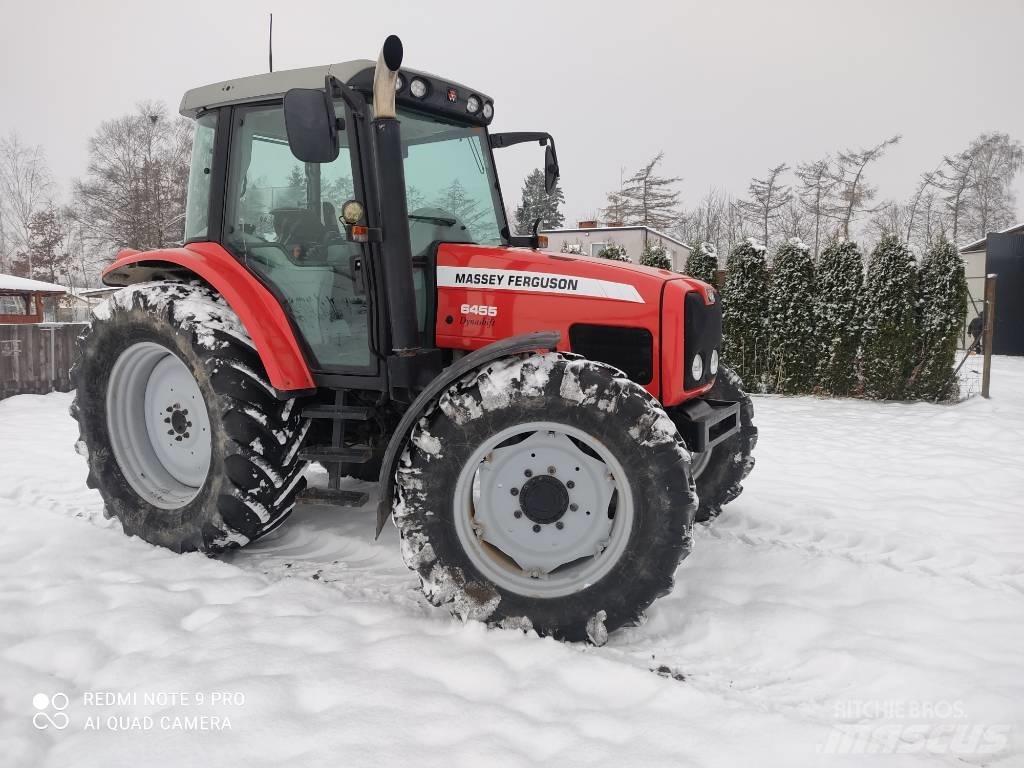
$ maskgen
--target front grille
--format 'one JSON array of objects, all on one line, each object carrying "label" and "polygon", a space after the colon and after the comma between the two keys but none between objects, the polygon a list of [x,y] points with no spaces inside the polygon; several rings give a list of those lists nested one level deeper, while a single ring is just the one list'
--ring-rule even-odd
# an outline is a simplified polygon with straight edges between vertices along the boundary
[{"label": "front grille", "polygon": [[[683,348],[684,386],[686,390],[695,389],[708,382],[713,378],[710,374],[709,367],[711,352],[716,349],[720,350],[722,334],[722,312],[719,294],[715,292],[715,302],[710,305],[705,304],[703,295],[698,291],[690,291],[684,297],[684,344]],[[703,357],[703,372],[701,379],[694,379],[691,372],[693,356],[699,352]]]}]

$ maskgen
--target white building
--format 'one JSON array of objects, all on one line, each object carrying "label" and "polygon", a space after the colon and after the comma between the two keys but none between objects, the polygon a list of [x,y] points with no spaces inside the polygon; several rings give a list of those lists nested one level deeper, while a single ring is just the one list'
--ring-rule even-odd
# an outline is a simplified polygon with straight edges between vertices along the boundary
[{"label": "white building", "polygon": [[673,270],[680,271],[684,269],[690,249],[685,243],[664,233],[646,226],[597,226],[597,221],[580,221],[577,228],[566,229],[544,230],[540,233],[548,237],[548,250],[559,251],[577,244],[583,254],[597,256],[602,249],[610,244],[616,244],[624,248],[630,260],[635,263],[639,263],[640,257],[648,243],[659,242],[664,246],[671,261]]}]

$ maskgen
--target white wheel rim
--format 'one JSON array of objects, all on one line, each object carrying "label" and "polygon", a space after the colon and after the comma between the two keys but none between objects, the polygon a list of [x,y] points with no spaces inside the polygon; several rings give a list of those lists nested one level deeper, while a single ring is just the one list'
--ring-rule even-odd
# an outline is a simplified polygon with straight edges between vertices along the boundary
[{"label": "white wheel rim", "polygon": [[[621,464],[600,441],[575,427],[551,422],[534,422],[503,429],[479,446],[460,472],[454,495],[455,530],[470,561],[485,578],[509,591],[529,597],[552,598],[581,592],[607,575],[622,558],[634,525],[634,512],[631,488]],[[528,503],[529,498],[555,501],[546,508]],[[614,500],[614,517],[608,516]],[[581,449],[581,444],[599,458]],[[556,513],[565,501],[564,512]],[[524,436],[521,441],[503,445]]]},{"label": "white wheel rim", "polygon": [[125,349],[115,362],[109,378],[106,397],[107,427],[113,454],[127,482],[146,502],[163,509],[175,509],[186,505],[195,498],[204,484],[209,471],[212,446],[209,417],[204,398],[192,373],[180,358],[165,347],[153,342],[139,342]]}]

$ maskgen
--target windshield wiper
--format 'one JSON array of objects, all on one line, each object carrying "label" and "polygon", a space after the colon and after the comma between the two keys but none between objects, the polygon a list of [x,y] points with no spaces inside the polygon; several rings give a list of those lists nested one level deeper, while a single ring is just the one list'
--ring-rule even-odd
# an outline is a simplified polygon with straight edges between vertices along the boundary
[{"label": "windshield wiper", "polygon": [[457,222],[455,218],[446,218],[442,217],[416,214],[408,213],[408,218],[413,220],[422,221],[448,227],[454,226]]}]

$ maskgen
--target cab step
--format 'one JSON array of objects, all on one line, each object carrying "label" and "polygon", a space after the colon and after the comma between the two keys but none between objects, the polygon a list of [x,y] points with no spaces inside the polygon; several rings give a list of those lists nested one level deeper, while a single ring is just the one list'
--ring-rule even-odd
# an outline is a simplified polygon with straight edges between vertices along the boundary
[{"label": "cab step", "polygon": [[358,464],[365,463],[371,460],[374,453],[369,445],[352,445],[337,447],[326,445],[313,445],[301,449],[299,454],[302,459],[323,464],[353,463]]},{"label": "cab step", "polygon": [[367,407],[324,404],[326,405],[315,405],[307,407],[302,410],[302,416],[311,419],[346,420],[355,421],[366,421],[372,418],[373,410]]},{"label": "cab step", "polygon": [[302,504],[312,506],[343,507],[360,507],[368,503],[369,495],[365,492],[315,487],[308,487],[298,495],[297,501]]}]

